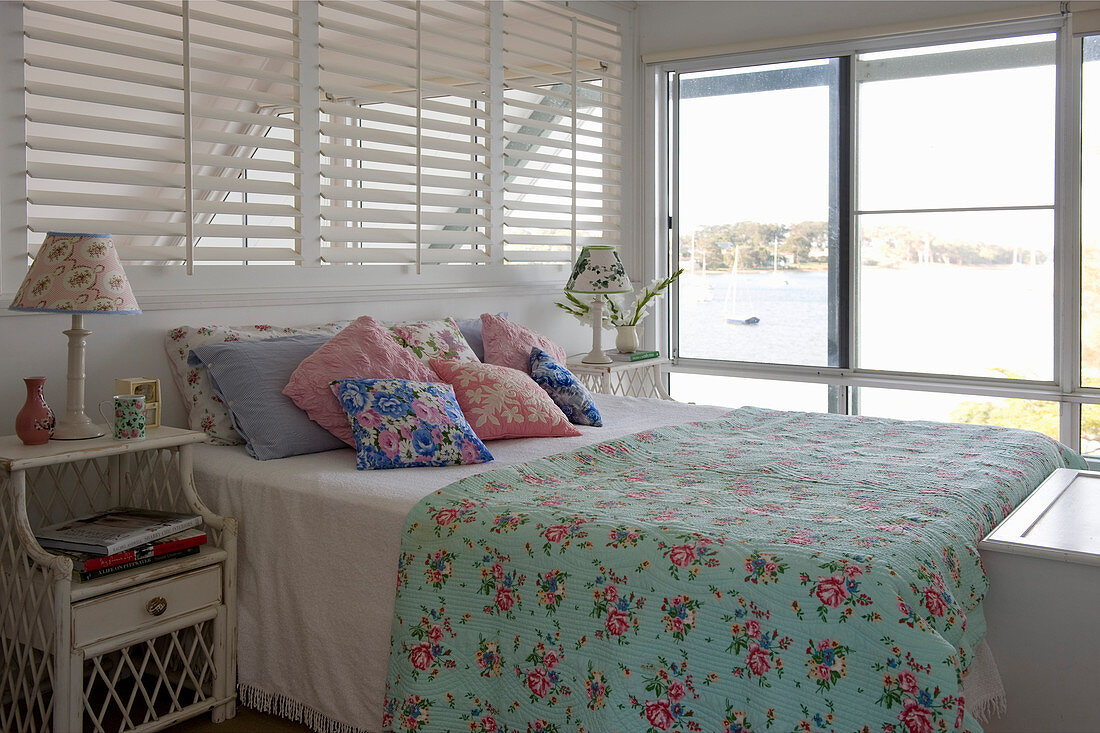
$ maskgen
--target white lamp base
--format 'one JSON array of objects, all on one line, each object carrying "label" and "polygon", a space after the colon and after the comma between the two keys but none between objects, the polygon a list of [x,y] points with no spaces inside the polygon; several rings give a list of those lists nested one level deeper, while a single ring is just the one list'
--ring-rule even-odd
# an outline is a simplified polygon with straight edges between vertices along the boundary
[{"label": "white lamp base", "polygon": [[593,320],[593,333],[592,350],[580,360],[583,364],[610,364],[613,360],[605,354],[602,348],[602,334],[603,328],[602,323],[603,295],[598,295],[594,297],[591,307],[591,311]]},{"label": "white lamp base", "polygon": [[591,352],[582,358],[581,362],[585,364],[610,364],[614,361],[609,357],[602,350],[598,352]]},{"label": "white lamp base", "polygon": [[[105,435],[103,427],[94,423],[87,415],[73,417],[67,416],[57,422],[52,440],[79,440],[95,438]],[[83,420],[78,419],[83,416]]]},{"label": "white lamp base", "polygon": [[83,328],[82,314],[72,314],[72,328],[63,332],[69,337],[68,350],[67,398],[66,415],[58,420],[52,438],[56,440],[81,440],[99,437],[105,434],[103,429],[94,423],[85,412],[85,339],[92,333]]}]

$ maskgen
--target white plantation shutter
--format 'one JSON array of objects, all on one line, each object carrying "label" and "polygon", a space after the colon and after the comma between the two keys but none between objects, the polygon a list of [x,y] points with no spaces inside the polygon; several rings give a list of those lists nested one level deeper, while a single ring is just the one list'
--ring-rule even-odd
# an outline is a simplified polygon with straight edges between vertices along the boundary
[{"label": "white plantation shutter", "polygon": [[154,10],[102,2],[66,3],[25,2],[24,7],[26,105],[27,109],[28,222],[32,243],[38,244],[46,231],[111,233],[123,258],[132,247],[149,247],[165,237],[186,237],[186,184],[184,61],[181,15],[168,16]]},{"label": "white plantation shutter", "polygon": [[490,53],[489,2],[438,1],[421,3],[398,1],[365,3],[326,0],[320,5],[321,175],[322,258],[329,263],[399,263],[482,262],[488,260],[489,180],[488,116]]},{"label": "white plantation shutter", "polygon": [[621,166],[622,151],[621,132],[622,58],[621,38],[615,27],[550,4],[515,1],[504,5],[503,33],[505,162],[504,203],[504,256],[507,262],[569,261],[575,258],[578,247],[588,244],[617,244],[622,181]]},{"label": "white plantation shutter", "polygon": [[[25,2],[28,193],[28,214],[32,248],[46,231],[89,231],[112,234],[121,258],[155,263],[258,259],[295,260],[300,215],[297,153],[299,93],[296,19],[291,2],[240,3],[114,2],[94,0],[79,3]],[[275,244],[261,254],[245,254],[244,245]]]},{"label": "white plantation shutter", "polygon": [[191,160],[194,219],[195,260],[244,260],[292,262],[299,261],[300,217],[300,57],[298,52],[297,17],[292,2],[237,3],[191,2],[188,10],[189,36]]},{"label": "white plantation shutter", "polygon": [[622,48],[619,28],[553,3],[477,0],[323,0],[317,5],[286,0],[63,0],[25,1],[29,255],[49,230],[112,233],[121,256],[131,264],[280,263],[310,266],[386,263],[420,267],[426,264],[506,264],[569,261],[583,244],[618,241],[621,189]]}]

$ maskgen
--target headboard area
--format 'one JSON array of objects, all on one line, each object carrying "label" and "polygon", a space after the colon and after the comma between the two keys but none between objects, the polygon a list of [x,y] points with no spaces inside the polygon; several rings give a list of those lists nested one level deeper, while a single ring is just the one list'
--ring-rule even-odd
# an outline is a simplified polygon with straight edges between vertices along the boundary
[{"label": "headboard area", "polygon": [[[98,421],[95,404],[112,396],[116,377],[159,377],[163,388],[162,423],[168,425],[185,426],[185,415],[164,348],[165,333],[170,329],[182,325],[233,325],[266,323],[293,326],[352,319],[364,314],[386,321],[447,317],[470,318],[485,312],[509,311],[511,318],[549,336],[573,353],[581,350],[591,332],[552,306],[555,296],[544,291],[505,297],[485,295],[426,297],[353,303],[337,303],[284,306],[199,308],[145,310],[141,315],[113,316],[85,315],[84,326],[93,332],[86,342],[86,412]],[[25,401],[26,393],[22,377],[46,376],[46,400],[59,415],[65,411],[67,338],[61,332],[70,327],[70,318],[63,314],[15,314],[4,311],[0,318],[0,434],[13,433],[15,417]]]}]

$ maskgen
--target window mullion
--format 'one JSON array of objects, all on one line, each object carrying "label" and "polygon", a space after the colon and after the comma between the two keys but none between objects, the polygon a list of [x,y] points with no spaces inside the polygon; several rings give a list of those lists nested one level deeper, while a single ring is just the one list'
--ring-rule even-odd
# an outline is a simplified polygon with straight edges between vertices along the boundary
[{"label": "window mullion", "polygon": [[300,63],[298,64],[300,85],[298,91],[300,131],[298,135],[297,186],[299,193],[298,203],[300,233],[299,251],[302,267],[321,267],[321,211],[320,128],[318,6],[316,2],[296,2],[298,47]]},{"label": "window mullion", "polygon": [[186,270],[188,275],[193,275],[195,262],[193,164],[192,92],[191,76],[190,9],[190,0],[182,0],[182,28],[183,119],[184,185],[183,189],[185,228]]},{"label": "window mullion", "polygon": [[[661,81],[667,85],[662,91],[662,103],[667,106],[659,107],[664,133],[664,149],[667,154],[663,157],[667,168],[667,179],[669,183],[665,196],[667,209],[665,218],[658,222],[660,230],[665,232],[666,245],[674,250],[678,269],[680,260],[679,251],[680,244],[679,221],[679,119],[680,107],[679,88],[679,72],[672,71],[667,73],[661,72]],[[681,283],[678,279],[672,286],[670,325],[670,355],[674,361],[678,360],[680,347],[679,311],[681,300]]]},{"label": "window mullion", "polygon": [[505,180],[504,163],[504,85],[503,62],[503,26],[504,2],[491,2],[489,15],[490,31],[490,77],[487,127],[490,171],[489,216],[490,224],[488,242],[490,262],[494,265],[502,265],[504,261],[504,184]]},{"label": "window mullion", "polygon": [[[854,225],[855,195],[855,139],[854,122],[856,118],[853,67],[851,56],[837,57],[839,83],[831,90],[829,143],[830,147],[830,215],[828,224],[829,252],[830,261],[827,306],[829,310],[828,335],[829,348],[828,361],[830,366],[849,368],[855,364],[854,337],[856,269],[853,264],[858,256]],[[832,386],[829,391],[829,409],[830,413],[847,414],[850,410],[849,395],[854,392],[845,386]]]},{"label": "window mullion", "polygon": [[[1057,40],[1055,161],[1055,274],[1054,298],[1055,302],[1054,344],[1055,376],[1063,393],[1076,392],[1081,384],[1082,328],[1081,324],[1082,304],[1081,174],[1082,170],[1082,39],[1073,35],[1071,15]],[[1081,430],[1081,406],[1075,402],[1061,402],[1059,440],[1070,446],[1080,450]]]}]

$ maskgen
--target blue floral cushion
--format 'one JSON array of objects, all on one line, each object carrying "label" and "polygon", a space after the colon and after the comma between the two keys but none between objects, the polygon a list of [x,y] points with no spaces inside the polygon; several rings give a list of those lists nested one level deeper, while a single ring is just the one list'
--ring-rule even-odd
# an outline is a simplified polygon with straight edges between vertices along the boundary
[{"label": "blue floral cushion", "polygon": [[574,424],[601,427],[602,419],[591,393],[566,367],[560,364],[546,352],[537,347],[533,347],[530,354],[529,369],[531,376],[549,395],[570,421]]},{"label": "blue floral cushion", "polygon": [[392,379],[347,379],[334,381],[331,388],[348,417],[356,445],[358,470],[484,463],[494,459],[464,417],[452,388],[445,384]]}]

